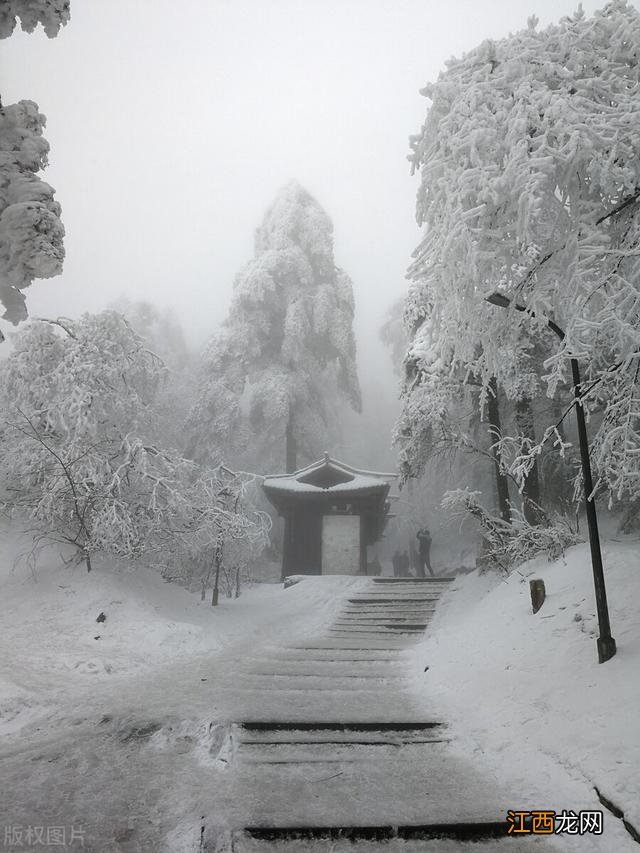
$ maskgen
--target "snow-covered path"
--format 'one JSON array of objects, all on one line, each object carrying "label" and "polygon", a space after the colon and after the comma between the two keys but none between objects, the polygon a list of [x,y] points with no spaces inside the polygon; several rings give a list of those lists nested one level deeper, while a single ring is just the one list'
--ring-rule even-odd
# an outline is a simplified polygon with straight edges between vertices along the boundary
[{"label": "snow-covered path", "polygon": [[[37,714],[0,747],[3,825],[13,827],[43,825],[83,827],[84,849],[93,853],[165,851],[183,853],[227,847],[233,834],[243,827],[340,826],[390,827],[463,822],[505,821],[506,810],[528,800],[486,776],[449,748],[447,730],[411,688],[410,648],[432,616],[439,585],[426,584],[418,595],[413,584],[393,585],[358,578],[310,578],[288,590],[273,588],[254,590],[227,609],[236,618],[219,653],[186,654],[145,671],[117,670],[116,661],[110,675],[86,679],[84,688],[59,680],[43,671],[52,710]],[[400,840],[361,842],[344,848],[353,851],[460,851],[469,846],[458,840]],[[338,851],[352,842],[324,840],[269,841],[235,837],[235,850]],[[526,848],[609,852],[597,837],[565,840],[560,847],[528,836]],[[485,842],[482,853],[517,846],[513,839]],[[224,607],[215,619],[226,620]]]}]

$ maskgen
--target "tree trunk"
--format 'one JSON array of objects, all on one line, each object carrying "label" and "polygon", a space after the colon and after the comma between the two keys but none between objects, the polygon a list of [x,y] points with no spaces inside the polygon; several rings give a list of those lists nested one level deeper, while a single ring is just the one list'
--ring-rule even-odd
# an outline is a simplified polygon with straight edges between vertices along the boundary
[{"label": "tree trunk", "polygon": [[293,419],[293,415],[290,414],[286,430],[286,473],[294,473],[297,469],[297,444],[294,433]]},{"label": "tree trunk", "polygon": [[[536,525],[541,523],[541,513],[538,508],[540,503],[540,486],[537,459],[526,478],[523,487],[523,511],[525,518],[529,524]],[[534,417],[530,399],[524,397],[515,403],[515,420],[518,433],[535,444],[535,430]]]},{"label": "tree trunk", "polygon": [[216,545],[214,554],[215,574],[211,605],[213,606],[217,606],[219,602],[219,582],[223,551],[223,545],[219,541]]},{"label": "tree trunk", "polygon": [[[502,519],[510,524],[512,520],[508,487],[508,479],[501,469],[500,464],[500,455],[496,447],[492,447],[492,452],[495,462],[496,487],[499,513]],[[501,426],[497,382],[495,377],[490,380],[487,408],[491,440],[493,445],[501,436]]]}]

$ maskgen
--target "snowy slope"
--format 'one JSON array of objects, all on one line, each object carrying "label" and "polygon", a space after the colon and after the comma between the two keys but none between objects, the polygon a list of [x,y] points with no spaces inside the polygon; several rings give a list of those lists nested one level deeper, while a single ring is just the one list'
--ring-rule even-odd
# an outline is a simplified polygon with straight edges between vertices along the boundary
[{"label": "snowy slope", "polygon": [[[442,600],[429,635],[414,653],[416,690],[434,703],[451,723],[459,750],[473,754],[491,771],[515,782],[532,777],[540,782],[531,792],[531,802],[513,804],[512,808],[578,809],[577,803],[560,801],[564,777],[583,783],[586,792],[595,787],[624,811],[626,819],[640,829],[640,643],[638,543],[607,542],[603,550],[612,632],[618,644],[618,655],[603,665],[597,663],[597,624],[589,550],[586,544],[569,549],[565,558],[551,564],[543,559],[528,562],[506,580],[491,573],[461,576]],[[538,614],[532,615],[528,581],[536,576],[544,579],[548,597]],[[617,821],[606,810],[605,821]],[[591,807],[600,808],[595,798]]]},{"label": "snowy slope", "polygon": [[0,735],[12,732],[38,716],[69,704],[75,697],[94,694],[98,685],[109,691],[109,685],[121,679],[142,678],[169,666],[201,659],[208,660],[230,645],[274,637],[293,628],[296,619],[305,623],[309,631],[331,618],[336,585],[358,583],[352,579],[336,579],[331,589],[319,578],[283,592],[281,585],[259,584],[245,589],[237,601],[221,596],[219,607],[213,608],[198,595],[163,580],[157,573],[143,567],[133,569],[98,561],[90,574],[84,566],[66,566],[55,549],[41,556],[35,573],[19,557],[30,549],[29,538],[0,530],[0,592],[3,630],[0,634]]},{"label": "snowy slope", "polygon": [[[238,601],[223,599],[216,609],[196,596],[139,567],[134,571],[97,563],[93,572],[65,567],[55,552],[44,556],[35,579],[23,564],[14,569],[14,556],[27,546],[3,530],[0,548],[0,596],[4,628],[0,634],[0,823],[7,826],[50,825],[81,828],[86,835],[84,850],[94,853],[164,850],[174,853],[180,848],[160,842],[186,820],[191,832],[210,807],[215,790],[223,797],[227,782],[217,757],[228,720],[237,718],[242,688],[238,679],[240,663],[282,638],[304,638],[334,618],[337,598],[363,582],[355,578],[311,578],[284,591],[281,585],[260,584],[244,591]],[[101,612],[106,621],[95,622]]]}]

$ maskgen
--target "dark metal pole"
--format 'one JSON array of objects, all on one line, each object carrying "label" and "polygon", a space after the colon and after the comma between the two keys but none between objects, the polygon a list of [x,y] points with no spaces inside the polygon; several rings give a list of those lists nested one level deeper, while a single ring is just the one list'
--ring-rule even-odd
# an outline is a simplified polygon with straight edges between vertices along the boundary
[{"label": "dark metal pole", "polygon": [[[587,519],[599,630],[597,645],[599,663],[604,663],[616,654],[616,644],[611,632],[597,519],[595,500],[591,495],[593,488],[588,439],[581,397],[581,382],[578,361],[574,358],[570,358],[571,363],[577,425],[582,468],[585,507]],[[511,306],[522,313],[527,309],[500,293],[493,293],[485,300],[499,307],[507,308]],[[547,319],[547,325],[561,340],[565,340],[565,333],[554,321]]]},{"label": "dark metal pole", "polygon": [[588,440],[584,413],[581,398],[581,383],[578,363],[576,359],[570,358],[574,388],[575,407],[582,467],[584,496],[591,554],[599,629],[597,644],[599,662],[604,663],[616,654],[616,640],[611,636],[609,615],[595,503],[595,498],[590,497],[593,489]]}]

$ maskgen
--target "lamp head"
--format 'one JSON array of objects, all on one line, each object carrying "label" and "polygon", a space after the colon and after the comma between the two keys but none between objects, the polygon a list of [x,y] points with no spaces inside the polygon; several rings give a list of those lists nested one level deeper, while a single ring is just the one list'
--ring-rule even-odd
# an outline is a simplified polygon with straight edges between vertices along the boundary
[{"label": "lamp head", "polygon": [[503,308],[509,308],[511,304],[511,300],[501,293],[495,292],[486,297],[486,301],[493,305]]}]

